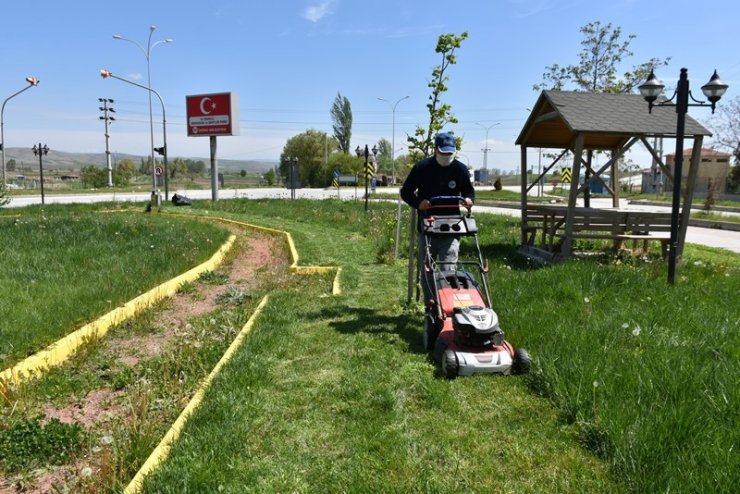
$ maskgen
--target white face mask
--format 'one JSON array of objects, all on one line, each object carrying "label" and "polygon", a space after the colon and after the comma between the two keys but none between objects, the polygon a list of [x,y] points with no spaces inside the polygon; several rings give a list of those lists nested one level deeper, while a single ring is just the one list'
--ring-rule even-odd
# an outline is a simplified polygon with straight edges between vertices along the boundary
[{"label": "white face mask", "polygon": [[436,160],[439,165],[443,167],[446,167],[450,165],[454,159],[454,154],[443,154],[437,153],[436,156]]}]

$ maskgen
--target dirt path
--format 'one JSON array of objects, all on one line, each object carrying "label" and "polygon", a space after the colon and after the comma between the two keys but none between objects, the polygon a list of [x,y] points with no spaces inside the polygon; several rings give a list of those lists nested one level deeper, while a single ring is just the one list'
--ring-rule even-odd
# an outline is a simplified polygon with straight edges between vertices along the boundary
[{"label": "dirt path", "polygon": [[[177,350],[178,343],[190,339],[197,342],[191,321],[219,309],[225,298],[237,298],[263,285],[272,276],[285,272],[289,263],[279,238],[267,236],[255,236],[234,225],[226,225],[237,237],[237,242],[227,260],[217,271],[219,279],[215,283],[196,282],[155,309],[151,321],[152,333],[132,335],[116,335],[114,330],[100,345],[100,350],[106,358],[102,360],[115,362],[117,372],[125,372],[127,367],[132,367],[145,360],[161,358]],[[135,401],[126,396],[130,389],[115,390],[107,386],[96,389],[86,389],[83,397],[70,397],[60,406],[59,400],[46,402],[35,397],[33,404],[23,411],[24,403],[11,404],[12,410],[19,409],[17,413],[42,413],[44,424],[54,419],[66,424],[77,424],[97,435],[112,422],[126,420],[137,415]],[[42,468],[25,475],[16,475],[6,478],[0,474],[0,494],[23,492],[36,492],[40,493],[78,491],[98,492],[94,484],[84,479],[106,479],[105,464],[84,457],[75,459],[66,465]],[[93,453],[103,451],[102,457],[106,456],[106,436],[103,436],[103,444],[92,448]]]}]

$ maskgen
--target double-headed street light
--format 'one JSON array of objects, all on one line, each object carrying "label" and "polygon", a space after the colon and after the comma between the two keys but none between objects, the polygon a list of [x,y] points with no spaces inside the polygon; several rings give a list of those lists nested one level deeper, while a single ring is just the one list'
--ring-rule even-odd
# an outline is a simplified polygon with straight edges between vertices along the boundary
[{"label": "double-headed street light", "polygon": [[29,76],[25,79],[29,85],[5,99],[0,110],[0,147],[2,159],[2,190],[7,189],[6,180],[6,167],[5,152],[4,129],[4,120],[3,118],[5,106],[9,100],[27,90],[38,85],[39,81],[36,77]]},{"label": "double-headed street light", "polygon": [[[676,90],[670,99],[655,103],[665,87],[663,83],[657,78],[652,70],[646,82],[639,86],[640,93],[648,103],[649,112],[652,112],[653,107],[674,106],[677,114],[676,147],[674,162],[674,182],[670,236],[670,243],[668,263],[668,284],[674,284],[678,245],[678,237],[682,171],[685,130],[685,119],[689,106],[710,106],[714,114],[716,104],[728,89],[728,85],[720,80],[716,70],[708,82],[701,88],[710,105],[695,99],[690,93],[688,76],[686,68],[682,68]],[[695,102],[689,104],[689,98]],[[699,166],[697,162],[692,166]],[[675,99],[675,103],[671,102]]]},{"label": "double-headed street light", "polygon": [[170,38],[157,41],[152,44],[152,36],[157,26],[151,25],[149,30],[149,34],[146,51],[140,44],[133,40],[117,35],[113,35],[113,39],[130,42],[139,48],[145,56],[147,64],[147,88],[149,91],[149,108],[150,130],[150,145],[152,168],[152,178],[153,182],[152,201],[153,205],[159,205],[159,195],[157,192],[157,184],[154,159],[153,114],[152,110],[151,83],[151,50],[156,46],[163,43],[170,43],[174,41]]},{"label": "double-headed street light", "polygon": [[385,102],[392,106],[392,182],[394,186],[396,179],[395,172],[395,114],[396,108],[400,102],[406,99],[410,99],[410,96],[406,96],[401,98],[392,105],[389,101],[383,98],[378,97],[377,99]]},{"label": "double-headed street light", "polygon": [[[368,187],[369,177],[371,174],[369,167],[369,150],[367,145],[365,145],[364,150],[364,164],[365,186],[365,211],[369,210],[368,209]],[[358,144],[355,150],[358,158],[363,155],[363,151]],[[373,145],[372,151],[374,158],[377,156],[378,150],[377,146]]]},{"label": "double-headed street light", "polygon": [[[152,153],[156,151],[163,156],[165,191],[165,199],[169,201],[168,192],[168,174],[167,155],[166,120],[165,104],[160,94],[155,90],[151,88],[127,79],[118,76],[106,69],[101,69],[100,74],[102,78],[113,78],[144,89],[150,92],[150,97],[152,93],[157,96],[161,104],[163,121],[163,147],[159,148],[152,147]],[[156,194],[156,168],[152,154],[152,162],[153,184],[154,185],[153,196]]]},{"label": "double-headed street light", "polygon": [[33,153],[39,157],[40,184],[41,192],[42,205],[45,204],[44,183],[43,171],[42,156],[48,154],[49,150],[48,146],[44,144],[39,143],[38,146],[34,145],[32,149]]}]

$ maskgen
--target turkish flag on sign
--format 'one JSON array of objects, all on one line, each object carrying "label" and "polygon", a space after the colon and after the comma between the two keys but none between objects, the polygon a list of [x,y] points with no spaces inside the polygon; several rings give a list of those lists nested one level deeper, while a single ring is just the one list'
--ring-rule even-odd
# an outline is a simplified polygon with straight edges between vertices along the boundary
[{"label": "turkish flag on sign", "polygon": [[188,136],[207,136],[238,135],[239,131],[238,100],[235,93],[217,93],[210,94],[186,96],[186,107],[188,127]]}]

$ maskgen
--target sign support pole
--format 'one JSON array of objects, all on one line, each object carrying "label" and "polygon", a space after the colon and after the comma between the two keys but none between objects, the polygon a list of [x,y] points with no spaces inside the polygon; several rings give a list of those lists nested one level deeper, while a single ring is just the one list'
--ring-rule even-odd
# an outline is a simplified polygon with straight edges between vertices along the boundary
[{"label": "sign support pole", "polygon": [[212,201],[214,202],[218,201],[218,173],[217,150],[217,136],[210,136],[210,151],[211,173],[211,179]]}]

